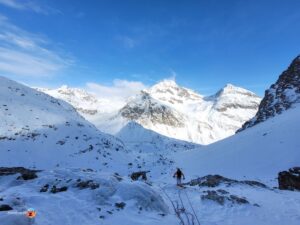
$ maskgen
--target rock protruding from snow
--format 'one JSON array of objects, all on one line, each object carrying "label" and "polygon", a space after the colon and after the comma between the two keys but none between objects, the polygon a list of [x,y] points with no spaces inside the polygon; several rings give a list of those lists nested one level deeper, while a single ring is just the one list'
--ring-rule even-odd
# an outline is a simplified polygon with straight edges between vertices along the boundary
[{"label": "rock protruding from snow", "polygon": [[279,189],[284,190],[299,190],[300,192],[300,167],[295,167],[290,169],[288,170],[290,171],[283,171],[278,174],[278,177]]},{"label": "rock protruding from snow", "polygon": [[300,55],[293,60],[288,69],[281,74],[275,84],[272,84],[270,88],[266,90],[265,95],[259,106],[259,109],[257,113],[254,118],[249,121],[245,123],[240,131],[253,126],[268,119],[268,118],[273,117],[277,114],[279,114],[293,106],[293,104],[300,102]]}]

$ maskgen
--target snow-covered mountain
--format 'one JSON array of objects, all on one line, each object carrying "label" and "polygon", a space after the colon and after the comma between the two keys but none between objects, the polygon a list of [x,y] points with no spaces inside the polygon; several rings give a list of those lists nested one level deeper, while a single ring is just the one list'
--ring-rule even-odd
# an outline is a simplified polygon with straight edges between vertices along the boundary
[{"label": "snow-covered mountain", "polygon": [[[210,119],[217,115],[223,116],[224,121],[237,108],[241,114],[255,106],[255,101],[251,102],[252,97],[256,96],[242,89],[228,85],[215,95],[208,97],[192,95],[192,91],[177,96],[176,100],[162,99],[160,91],[145,90],[141,94],[130,99],[128,103],[112,117],[111,122],[118,124],[124,123],[116,134],[117,138],[101,133],[90,123],[83,119],[69,104],[4,78],[0,79],[0,113],[5,122],[0,127],[1,134],[0,147],[1,154],[0,163],[4,166],[25,166],[43,170],[30,180],[22,180],[18,172],[12,173],[6,172],[21,168],[0,168],[0,208],[7,211],[0,212],[0,221],[5,225],[25,225],[32,221],[37,225],[49,225],[54,223],[59,225],[78,224],[153,224],[173,225],[180,223],[178,215],[186,222],[199,220],[201,224],[220,224],[227,225],[238,224],[279,225],[283,224],[298,225],[299,217],[300,198],[298,192],[284,191],[272,187],[277,186],[277,173],[300,164],[299,147],[299,121],[300,105],[295,103],[290,109],[238,134],[207,146],[199,146],[166,137],[142,126],[137,121],[156,125],[163,122],[162,126],[179,126],[182,121],[187,122],[192,119],[199,120],[198,116],[190,113],[203,109],[211,110]],[[176,187],[173,175],[176,167],[181,167],[186,177],[184,189]],[[137,171],[147,171],[148,181],[131,181],[130,174]],[[35,220],[29,220],[21,213],[34,206],[38,213]],[[213,181],[197,184],[202,176],[215,177],[211,174],[219,174],[227,177],[216,176]],[[173,103],[181,99],[183,103]],[[189,94],[189,99],[182,99]]]},{"label": "snow-covered mountain", "polygon": [[260,104],[259,109],[255,117],[245,123],[240,131],[253,126],[268,119],[277,115],[290,108],[295,104],[300,102],[300,56],[297,56],[292,62],[286,71],[281,74],[275,84],[272,84],[270,88],[266,90],[265,95],[263,99]]},{"label": "snow-covered mountain", "polygon": [[55,98],[60,99],[67,102],[73,106],[78,112],[80,114],[86,118],[86,119],[96,125],[98,120],[102,120],[119,110],[125,103],[124,101],[114,100],[114,102],[106,98],[100,98],[95,95],[84,90],[79,88],[72,88],[64,85],[57,89],[41,88],[36,88],[37,90],[45,93]]},{"label": "snow-covered mountain", "polygon": [[[146,128],[168,137],[192,142],[202,144],[208,144],[217,141],[234,134],[242,125],[246,121],[253,117],[257,111],[260,100],[260,98],[250,91],[228,84],[214,95],[205,97],[189,89],[178,86],[173,80],[165,80],[147,89],[143,90],[139,94],[128,99],[127,103],[121,104],[115,104],[111,107],[112,103],[103,99],[99,100],[95,97],[79,89],[63,87],[55,90],[41,90],[55,97],[65,100],[71,104],[88,120],[94,124],[102,131],[112,134],[117,134],[128,122],[133,121],[138,123]],[[103,109],[111,108],[109,110],[102,111]]]},{"label": "snow-covered mountain", "polygon": [[[73,107],[67,103],[3,77],[0,77],[0,115],[1,119],[0,128],[0,148],[1,152],[0,163],[3,166],[35,166],[41,168],[49,168],[59,166],[73,167],[81,165],[83,167],[109,168],[111,160],[118,161],[122,161],[122,156],[125,160],[125,149],[122,142],[114,137],[100,132],[96,127],[79,115]],[[119,165],[125,165],[125,161]]]}]

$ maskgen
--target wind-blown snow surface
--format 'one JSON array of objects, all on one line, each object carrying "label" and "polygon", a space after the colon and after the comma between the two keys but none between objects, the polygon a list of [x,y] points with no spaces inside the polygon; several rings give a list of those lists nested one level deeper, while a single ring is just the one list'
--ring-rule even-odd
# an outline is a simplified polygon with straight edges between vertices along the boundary
[{"label": "wind-blown snow surface", "polygon": [[69,88],[65,86],[55,90],[45,89],[40,89],[48,94],[66,101],[73,105],[85,118],[94,124],[102,131],[115,135],[130,121],[136,122],[146,128],[168,137],[200,144],[208,144],[232,135],[242,126],[242,124],[254,116],[257,111],[260,100],[260,98],[250,91],[228,84],[216,94],[208,97],[205,97],[189,89],[178,86],[173,80],[165,80],[150,88],[142,91],[138,95],[130,97],[127,102],[113,102],[98,98],[78,88]]}]

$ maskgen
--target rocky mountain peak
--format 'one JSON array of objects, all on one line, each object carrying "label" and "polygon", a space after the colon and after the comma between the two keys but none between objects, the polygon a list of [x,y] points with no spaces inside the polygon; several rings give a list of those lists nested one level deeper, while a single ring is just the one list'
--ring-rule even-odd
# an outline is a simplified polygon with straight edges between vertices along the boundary
[{"label": "rocky mountain peak", "polygon": [[288,69],[283,72],[279,77],[276,83],[272,84],[270,88],[265,91],[265,95],[263,99],[260,104],[259,109],[255,117],[249,121],[244,124],[240,131],[253,126],[268,119],[269,118],[281,113],[286,110],[290,108],[294,104],[300,102],[300,56],[297,56],[292,62],[288,68]]},{"label": "rocky mountain peak", "polygon": [[185,101],[190,101],[201,100],[203,97],[197,93],[189,89],[180,86],[173,80],[164,80],[153,86],[147,90],[144,90],[147,92],[154,98],[159,100],[165,103],[174,105],[175,104],[181,104]]},{"label": "rocky mountain peak", "polygon": [[163,80],[153,86],[152,89],[163,89],[174,88],[178,87],[178,86],[175,80],[168,79],[164,79],[166,80]]},{"label": "rocky mountain peak", "polygon": [[235,96],[242,95],[246,95],[250,97],[259,97],[256,94],[250,91],[240,87],[236,86],[232,84],[228,83],[222,89],[217,92],[216,97],[221,97],[225,95],[237,95]]}]

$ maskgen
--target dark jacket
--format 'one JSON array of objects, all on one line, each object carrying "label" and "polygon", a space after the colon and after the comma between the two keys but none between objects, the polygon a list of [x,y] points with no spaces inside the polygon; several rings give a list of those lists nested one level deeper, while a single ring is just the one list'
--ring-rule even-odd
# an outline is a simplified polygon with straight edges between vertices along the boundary
[{"label": "dark jacket", "polygon": [[175,176],[180,179],[181,179],[181,177],[185,178],[185,177],[183,173],[180,169],[176,169],[178,170],[174,173],[173,177],[175,177]]}]

